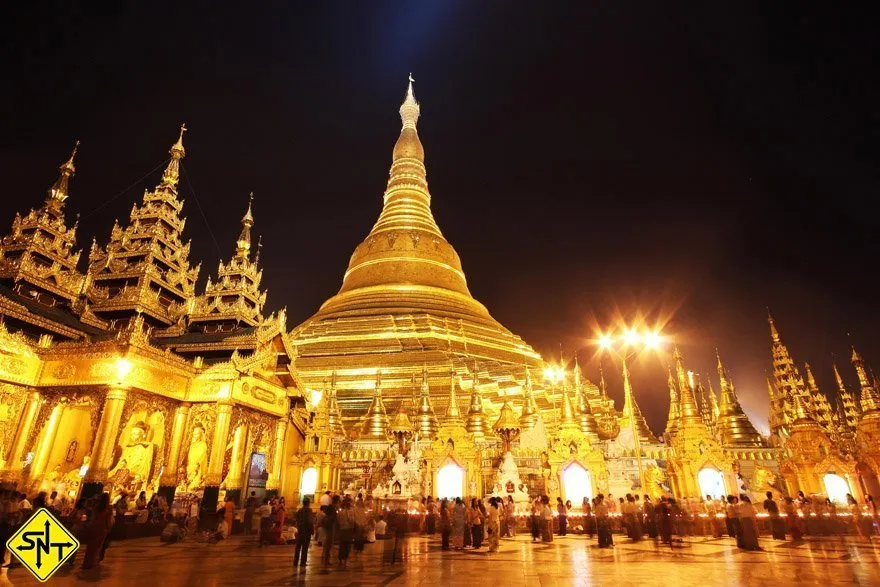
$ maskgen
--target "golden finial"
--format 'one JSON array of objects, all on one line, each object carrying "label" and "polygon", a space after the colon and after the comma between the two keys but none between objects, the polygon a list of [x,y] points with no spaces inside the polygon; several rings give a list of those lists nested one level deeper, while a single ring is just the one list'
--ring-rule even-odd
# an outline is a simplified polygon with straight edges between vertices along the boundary
[{"label": "golden finial", "polygon": [[242,230],[237,240],[236,256],[243,260],[248,257],[251,247],[251,237],[250,230],[254,223],[254,220],[252,212],[253,192],[251,192],[247,210],[241,220]]},{"label": "golden finial", "polygon": [[180,127],[180,130],[178,139],[172,147],[170,151],[172,157],[176,156],[178,159],[182,158],[185,154],[185,150],[182,142],[184,133],[188,130],[184,122]]},{"label": "golden finial", "polygon": [[418,118],[420,114],[420,107],[414,95],[413,84],[414,80],[411,73],[408,78],[408,86],[405,98],[399,110],[403,127],[405,129],[409,128],[415,130]]},{"label": "golden finial", "polygon": [[461,412],[459,407],[455,389],[456,383],[456,372],[453,366],[450,366],[450,386],[447,410],[445,416],[447,421],[457,422],[461,420]]},{"label": "golden finial", "polygon": [[770,311],[769,306],[767,309],[768,318],[768,322],[770,326],[771,335],[773,342],[780,342],[780,337],[777,329],[775,323],[774,319]]},{"label": "golden finial", "polygon": [[49,190],[49,199],[58,203],[62,203],[66,200],[69,194],[68,187],[69,180],[75,173],[74,159],[77,153],[81,141],[77,140],[68,160],[59,167],[60,176]]}]

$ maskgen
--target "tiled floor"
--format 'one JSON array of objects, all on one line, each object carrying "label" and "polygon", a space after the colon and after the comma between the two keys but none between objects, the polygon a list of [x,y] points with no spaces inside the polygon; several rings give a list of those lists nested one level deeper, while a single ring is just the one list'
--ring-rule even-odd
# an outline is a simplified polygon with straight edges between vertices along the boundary
[{"label": "tiled floor", "polygon": [[[764,552],[740,552],[730,539],[690,539],[673,549],[658,546],[648,539],[637,544],[616,536],[616,548],[601,550],[583,536],[562,537],[549,544],[532,544],[527,536],[502,541],[500,552],[442,552],[438,540],[415,536],[407,539],[407,561],[393,566],[383,563],[382,544],[369,545],[359,560],[353,558],[347,570],[320,567],[320,550],[313,545],[308,568],[295,573],[292,566],[292,547],[257,548],[253,541],[238,536],[215,545],[200,543],[160,544],[157,538],[133,540],[112,544],[102,568],[101,584],[131,587],[142,585],[169,587],[186,584],[201,587],[244,585],[249,587],[299,585],[366,587],[372,585],[481,585],[544,587],[554,585],[661,585],[665,587],[728,585],[880,585],[880,540],[818,538],[797,544],[763,540]],[[2,574],[0,585],[38,585],[25,569],[18,568]],[[48,585],[87,584],[73,573],[58,572]]]}]

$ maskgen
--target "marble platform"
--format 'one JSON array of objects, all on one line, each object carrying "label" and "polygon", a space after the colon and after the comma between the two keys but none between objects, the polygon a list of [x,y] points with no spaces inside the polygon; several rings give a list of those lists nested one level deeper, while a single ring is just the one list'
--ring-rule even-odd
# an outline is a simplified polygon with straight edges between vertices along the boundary
[{"label": "marble platform", "polygon": [[[557,537],[552,544],[532,544],[528,535],[502,540],[500,552],[441,551],[439,537],[412,536],[407,539],[406,562],[392,566],[383,563],[382,544],[368,545],[360,559],[352,559],[347,570],[320,567],[320,549],[313,544],[308,567],[295,573],[292,566],[293,546],[257,547],[254,538],[236,537],[214,545],[190,542],[162,546],[156,538],[136,539],[112,544],[102,567],[101,585],[116,586],[206,587],[242,585],[250,587],[298,585],[323,586],[421,585],[435,587],[450,585],[491,585],[540,587],[577,585],[650,586],[676,587],[746,585],[880,585],[880,538],[814,538],[798,544],[762,539],[763,552],[740,552],[731,539],[689,538],[675,548],[659,547],[649,540],[634,543],[615,535],[616,547],[602,550],[584,536]],[[25,569],[2,570],[0,585],[40,585]],[[67,586],[89,584],[70,572],[59,572],[47,585]]]}]

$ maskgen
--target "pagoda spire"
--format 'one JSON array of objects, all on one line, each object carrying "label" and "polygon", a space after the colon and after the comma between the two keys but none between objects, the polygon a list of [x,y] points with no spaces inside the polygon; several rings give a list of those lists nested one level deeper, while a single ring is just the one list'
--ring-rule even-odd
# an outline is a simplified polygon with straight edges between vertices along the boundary
[{"label": "pagoda spire", "polygon": [[382,389],[381,370],[377,370],[373,399],[365,418],[362,430],[361,439],[366,440],[387,440],[388,436],[389,420],[382,396]]},{"label": "pagoda spire", "polygon": [[670,400],[670,405],[665,434],[668,436],[674,435],[678,424],[679,414],[679,400],[674,377],[673,376],[671,367],[667,365],[668,376],[667,383]]},{"label": "pagoda spire", "polygon": [[864,361],[853,345],[851,360],[856,370],[860,384],[860,407],[863,414],[880,409],[880,397],[878,397],[878,392],[874,387],[871,380],[868,376]]},{"label": "pagoda spire", "polygon": [[537,422],[538,416],[538,411],[533,394],[534,390],[529,368],[525,366],[525,380],[523,386],[523,403],[522,412],[520,418],[520,426],[522,430],[529,430],[533,428]]},{"label": "pagoda spire", "polygon": [[563,378],[561,394],[560,417],[560,429],[579,429],[580,427],[576,419],[573,407]]},{"label": "pagoda spire", "polygon": [[846,431],[852,433],[855,431],[860,419],[860,413],[859,404],[856,398],[847,388],[841,376],[836,363],[832,365],[838,389],[837,397],[842,411],[841,427]]},{"label": "pagoda spire", "polygon": [[462,415],[458,403],[456,392],[456,370],[451,365],[450,370],[450,385],[448,403],[447,409],[445,415],[445,420],[452,423],[460,423],[462,420]]},{"label": "pagoda spire", "polygon": [[830,433],[836,433],[835,414],[827,398],[820,390],[816,381],[809,363],[805,363],[806,387],[809,393],[810,403],[810,410],[813,417],[818,423]]},{"label": "pagoda spire", "polygon": [[69,195],[69,180],[75,173],[74,160],[81,142],[77,140],[68,160],[59,167],[59,176],[55,183],[51,186],[48,192],[47,204],[51,210],[60,211]]},{"label": "pagoda spire", "polygon": [[330,385],[327,400],[328,424],[331,432],[340,437],[345,438],[346,434],[337,398],[337,372],[334,370],[331,375]]},{"label": "pagoda spire", "polygon": [[578,360],[576,355],[575,360],[574,380],[575,378],[575,397],[577,401],[577,416],[581,431],[590,438],[598,439],[599,430],[598,423],[593,413],[585,393],[584,387],[581,380],[581,373]]},{"label": "pagoda spire", "polygon": [[253,195],[251,192],[246,214],[241,219],[242,231],[236,242],[236,251],[228,263],[219,262],[216,282],[211,281],[209,277],[204,294],[196,299],[189,317],[190,324],[199,324],[203,332],[229,332],[242,326],[246,327],[261,324],[264,320],[263,311],[267,294],[261,287],[262,272],[256,259],[252,261],[250,257],[250,230],[254,223],[252,208]]},{"label": "pagoda spire", "polygon": [[485,419],[485,415],[483,411],[482,398],[479,387],[479,374],[475,363],[473,375],[471,400],[467,416],[466,427],[467,432],[471,433],[478,438],[484,438],[489,430],[488,425]]},{"label": "pagoda spire", "polygon": [[657,442],[646,421],[634,397],[634,396],[625,359],[623,362],[623,382],[625,398],[623,413],[625,419],[632,418],[640,440],[652,443]]},{"label": "pagoda spire", "polygon": [[416,427],[420,436],[429,439],[433,439],[436,435],[438,428],[438,422],[430,398],[430,388],[428,378],[427,366],[423,366],[418,408],[416,412]]},{"label": "pagoda spire", "polygon": [[[716,348],[717,368],[721,389],[721,395],[716,430],[720,440],[723,446],[742,447],[756,447],[765,445],[764,439],[757,431],[743,410],[738,400],[733,382],[728,373]],[[773,393],[772,387],[770,387],[771,398]],[[767,386],[771,385],[769,378]]]},{"label": "pagoda spire", "polygon": [[768,320],[771,332],[771,347],[773,359],[774,375],[776,384],[778,408],[782,411],[784,416],[782,423],[784,425],[794,421],[796,415],[792,412],[794,404],[794,396],[799,396],[809,411],[810,398],[805,384],[787,348],[782,342],[773,317],[768,313]]},{"label": "pagoda spire", "polygon": [[185,153],[182,143],[182,134],[186,127],[181,127],[181,135],[171,149],[171,159],[160,183],[153,191],[145,191],[141,205],[133,205],[127,226],[114,225],[108,245],[103,248],[92,246],[89,262],[89,276],[91,284],[86,293],[92,310],[100,319],[108,320],[118,328],[123,326],[136,316],[142,316],[152,327],[181,327],[195,300],[195,283],[201,266],[191,267],[189,260],[190,242],[182,243],[181,236],[186,221],[181,216],[183,202],[177,198],[177,184],[179,177],[179,162]]},{"label": "pagoda spire", "polygon": [[254,223],[254,218],[252,212],[252,206],[254,195],[250,191],[247,211],[241,220],[242,228],[241,232],[236,242],[236,257],[242,260],[249,260],[251,247],[251,229]]},{"label": "pagoda spire", "polygon": [[[15,215],[10,233],[0,240],[0,280],[27,300],[41,299],[42,305],[73,305],[81,295],[85,280],[84,276],[77,268],[81,251],[75,250],[77,222],[68,228],[64,214],[64,204],[69,194],[69,181],[75,172],[74,160],[79,144],[78,140],[69,159],[59,167],[59,177],[49,190],[45,202],[37,209],[33,209],[25,216]],[[48,298],[54,301],[50,304]]]},{"label": "pagoda spire", "polygon": [[159,187],[168,189],[176,193],[177,186],[179,181],[179,172],[180,160],[185,157],[185,150],[183,144],[183,135],[188,130],[184,122],[180,127],[180,133],[177,141],[174,143],[169,151],[170,159],[163,174],[161,183]]},{"label": "pagoda spire", "polygon": [[676,370],[678,378],[679,392],[679,418],[680,424],[704,423],[699,409],[696,402],[693,389],[691,386],[688,374],[684,367],[682,354],[676,344],[673,355],[676,365]]}]

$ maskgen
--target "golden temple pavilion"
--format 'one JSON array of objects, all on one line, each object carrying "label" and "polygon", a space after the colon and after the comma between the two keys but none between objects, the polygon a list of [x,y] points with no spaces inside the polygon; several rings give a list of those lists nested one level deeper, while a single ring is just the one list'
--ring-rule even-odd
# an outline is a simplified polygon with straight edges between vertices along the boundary
[{"label": "golden temple pavilion", "polygon": [[199,287],[200,265],[191,261],[178,185],[185,151],[183,126],[158,184],[133,204],[127,222],[114,224],[106,241],[93,240],[86,261],[77,248],[77,225],[67,220],[76,150],[61,168],[42,205],[16,217],[0,244],[0,480],[27,491],[55,491],[73,497],[101,491],[157,493],[169,500],[197,496],[209,507],[224,495],[238,500],[245,492],[278,493],[293,501],[324,491],[366,492],[380,499],[408,499],[420,496],[511,495],[519,504],[540,493],[578,503],[597,493],[693,496],[768,492],[860,496],[880,493],[880,386],[860,355],[851,351],[858,388],[847,387],[835,366],[838,389],[830,396],[821,391],[808,364],[801,373],[770,318],[773,375],[768,381],[771,435],[761,436],[741,406],[734,383],[719,355],[710,378],[698,376],[675,346],[663,394],[670,398],[667,426],[660,436],[651,431],[636,398],[647,390],[632,389],[625,359],[621,364],[624,402],[618,410],[599,371],[596,384],[584,376],[577,361],[550,362],[499,322],[470,293],[461,260],[433,217],[423,146],[416,127],[421,113],[411,78],[399,110],[401,121],[378,219],[351,257],[338,292],[299,325],[289,329],[285,310],[267,315],[259,246],[253,246],[254,202],[242,202],[241,230],[217,268]]}]

